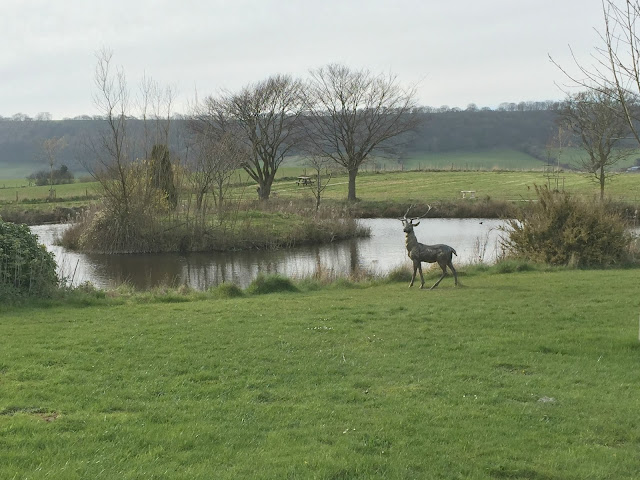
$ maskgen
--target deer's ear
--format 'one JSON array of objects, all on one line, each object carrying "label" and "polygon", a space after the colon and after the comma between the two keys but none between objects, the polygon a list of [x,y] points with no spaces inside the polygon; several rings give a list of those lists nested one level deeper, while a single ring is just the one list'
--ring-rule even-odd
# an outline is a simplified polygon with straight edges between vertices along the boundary
[{"label": "deer's ear", "polygon": [[419,225],[421,223],[419,222],[413,224],[414,227]]}]

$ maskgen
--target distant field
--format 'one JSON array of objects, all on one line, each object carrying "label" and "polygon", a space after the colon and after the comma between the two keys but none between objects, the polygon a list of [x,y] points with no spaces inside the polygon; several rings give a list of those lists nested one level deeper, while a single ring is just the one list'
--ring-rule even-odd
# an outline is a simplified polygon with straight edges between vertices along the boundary
[{"label": "distant field", "polygon": [[[462,198],[462,191],[475,191],[475,198],[513,201],[535,199],[535,185],[546,185],[583,195],[599,195],[599,188],[589,175],[566,171],[555,178],[546,178],[543,171],[443,171],[382,171],[377,173],[363,172],[357,177],[357,197],[369,201],[422,201],[453,200]],[[16,206],[16,197],[21,208],[42,207],[49,194],[48,186],[28,187],[20,180],[0,180],[0,204]],[[272,192],[278,197],[288,199],[313,199],[310,188],[296,185],[295,177],[304,172],[299,166],[282,167],[281,175],[273,185]],[[605,191],[607,195],[617,200],[640,203],[640,174],[619,174],[608,180]],[[92,182],[56,186],[56,196],[58,200],[68,199],[76,204],[96,194],[97,183]],[[332,177],[322,195],[323,199],[344,200],[347,195],[347,175],[341,174]],[[231,190],[231,196],[252,200],[256,198],[255,186],[251,183]],[[239,173],[235,180],[248,181],[246,174]],[[61,205],[63,201],[46,205]]]},{"label": "distant field", "polygon": [[[549,181],[552,187],[556,188],[556,179],[547,179],[542,172],[520,171],[516,172],[468,171],[414,171],[403,172],[364,173],[358,176],[356,184],[357,196],[363,200],[380,201],[403,201],[416,200],[421,201],[452,200],[462,198],[461,191],[474,191],[477,198],[489,198],[511,201],[535,199],[535,185],[546,185]],[[640,174],[622,174],[613,177],[606,187],[606,194],[614,198],[638,203],[640,199]],[[598,195],[598,186],[587,175],[571,172],[560,174],[557,180],[559,189],[586,195]],[[294,180],[276,182],[273,191],[279,196],[288,198],[313,197],[309,188],[297,186]],[[339,176],[331,179],[323,195],[325,199],[345,200],[347,193],[347,176]]]},{"label": "distant field", "polygon": [[[43,200],[49,198],[49,186],[28,186],[27,180],[15,179],[10,179],[6,180],[0,180],[0,203],[15,202],[17,197],[19,202],[26,199],[31,200]],[[97,182],[89,182],[87,183],[77,183],[61,185],[55,185],[56,198],[61,199],[73,197],[83,197],[95,195]]]},{"label": "distant field", "polygon": [[[522,152],[511,149],[492,149],[483,151],[466,151],[431,153],[413,152],[408,154],[401,160],[382,158],[374,158],[364,163],[361,169],[364,172],[381,171],[436,169],[461,170],[517,170],[542,169],[545,163]],[[296,157],[287,160],[283,166],[287,166],[293,172],[295,168],[307,169],[307,173],[312,170],[306,164],[304,158]]]},{"label": "distant field", "polygon": [[497,149],[480,152],[450,152],[442,153],[418,154],[410,155],[404,162],[405,169],[425,169],[429,168],[459,170],[461,169],[472,170],[490,170],[494,169],[505,170],[517,170],[540,169],[544,166],[544,162],[522,152],[508,149]]}]

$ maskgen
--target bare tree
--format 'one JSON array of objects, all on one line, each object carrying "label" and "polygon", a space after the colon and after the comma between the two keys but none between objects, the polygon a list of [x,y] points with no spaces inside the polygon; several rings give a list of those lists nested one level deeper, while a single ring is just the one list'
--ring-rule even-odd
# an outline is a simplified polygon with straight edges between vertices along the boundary
[{"label": "bare tree", "polygon": [[375,75],[367,70],[353,70],[343,65],[331,64],[311,72],[311,80],[308,88],[307,113],[309,142],[312,154],[325,156],[347,169],[349,177],[348,188],[348,200],[356,201],[356,178],[359,168],[370,156],[392,154],[402,135],[414,129],[420,121],[415,98],[415,89],[401,87],[394,75]]},{"label": "bare tree", "polygon": [[601,95],[610,95],[615,102],[616,113],[627,122],[631,134],[640,145],[640,104],[640,37],[637,31],[637,26],[640,21],[640,0],[602,0],[603,26],[599,33],[601,44],[596,47],[592,57],[593,64],[587,65],[572,53],[577,72],[573,74],[568,67],[560,65],[551,57],[551,61],[562,71],[573,84],[581,88],[590,90]]},{"label": "bare tree", "polygon": [[227,132],[218,136],[213,133],[200,132],[195,136],[194,149],[194,156],[191,179],[196,195],[196,208],[202,212],[205,208],[204,199],[207,192],[213,192],[215,205],[222,206],[227,193],[232,175],[240,166],[247,153],[243,146],[238,144],[234,136]]},{"label": "bare tree", "polygon": [[303,106],[303,86],[300,81],[285,75],[275,75],[266,80],[246,87],[236,94],[225,93],[217,98],[207,97],[198,117],[207,121],[212,128],[221,132],[231,133],[237,140],[246,146],[249,154],[243,161],[241,166],[258,185],[258,194],[260,199],[265,200],[269,198],[276,172],[286,156],[300,143],[302,137],[301,132],[300,118]]},{"label": "bare tree", "polygon": [[39,112],[35,117],[34,119],[37,121],[50,121],[52,120],[52,116],[50,112]]},{"label": "bare tree", "polygon": [[[97,62],[94,79],[95,89],[94,102],[100,113],[104,127],[96,138],[89,140],[90,155],[83,160],[83,165],[99,183],[103,193],[102,222],[109,222],[102,236],[96,238],[100,244],[95,248],[104,251],[128,251],[132,243],[142,238],[153,238],[150,229],[155,228],[156,214],[167,210],[173,199],[167,193],[167,189],[155,188],[152,167],[158,166],[160,176],[171,171],[166,162],[168,148],[164,143],[156,144],[156,158],[162,161],[149,161],[138,156],[146,147],[133,127],[129,88],[123,68],[113,66],[113,53],[104,48],[96,53]],[[135,247],[142,250],[147,247],[143,245]]]},{"label": "bare tree", "polygon": [[104,129],[96,140],[92,143],[91,148],[94,158],[87,161],[83,165],[100,184],[113,210],[123,220],[128,219],[132,211],[131,204],[133,200],[135,184],[134,179],[138,177],[132,171],[135,167],[132,152],[133,148],[128,129],[128,118],[130,114],[130,94],[125,73],[121,67],[114,67],[112,63],[113,53],[107,49],[102,49],[96,53],[97,62],[95,71],[94,82],[95,87],[94,102],[106,124]]},{"label": "bare tree", "polygon": [[[308,164],[312,167],[315,173],[315,181],[308,184],[311,191],[314,196],[316,203],[316,212],[319,210],[322,194],[327,187],[334,173],[329,168],[330,159],[322,156],[311,155],[307,160]],[[325,174],[324,178],[322,173],[324,169]]]},{"label": "bare tree", "polygon": [[175,89],[170,86],[161,87],[158,82],[145,74],[141,80],[138,102],[140,117],[143,122],[144,134],[144,143],[143,147],[145,160],[150,158],[150,152],[154,145],[164,145],[168,147],[171,122],[172,107],[176,96]]},{"label": "bare tree", "polygon": [[625,138],[629,133],[629,126],[625,118],[619,114],[620,110],[619,102],[610,91],[588,90],[568,97],[559,113],[561,122],[569,128],[579,140],[580,147],[586,152],[587,156],[581,162],[582,168],[594,175],[600,186],[600,197],[604,199],[605,181],[612,173],[610,167],[631,154],[632,150],[623,147]]},{"label": "bare tree", "polygon": [[42,143],[42,150],[45,158],[49,166],[49,174],[50,196],[53,196],[54,188],[53,190],[54,180],[54,168],[60,151],[66,147],[67,143],[64,137],[52,137],[44,140]]}]

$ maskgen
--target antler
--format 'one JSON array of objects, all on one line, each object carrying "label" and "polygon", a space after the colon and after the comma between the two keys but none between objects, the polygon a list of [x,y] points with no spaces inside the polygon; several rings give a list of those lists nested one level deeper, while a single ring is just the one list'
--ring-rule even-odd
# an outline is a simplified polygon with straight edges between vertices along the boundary
[{"label": "antler", "polygon": [[428,210],[420,217],[417,218],[425,218],[426,216],[432,208],[433,207],[429,204],[427,204],[428,208]]},{"label": "antler", "polygon": [[421,219],[426,217],[426,216],[432,208],[431,204],[427,204],[428,208],[428,210],[421,216],[417,217],[407,218],[407,216],[409,212],[415,205],[413,204],[409,206],[409,207],[402,218],[400,220],[407,222],[406,221],[412,222],[410,221]]},{"label": "antler", "polygon": [[409,206],[409,207],[402,218],[399,219],[402,221],[409,221],[412,219],[408,219],[407,216],[409,212],[414,205],[413,204]]}]

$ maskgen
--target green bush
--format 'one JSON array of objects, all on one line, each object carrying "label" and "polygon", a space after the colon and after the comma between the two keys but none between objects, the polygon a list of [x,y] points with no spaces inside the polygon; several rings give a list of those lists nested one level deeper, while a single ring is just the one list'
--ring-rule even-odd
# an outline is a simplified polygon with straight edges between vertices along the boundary
[{"label": "green bush", "polygon": [[232,283],[224,282],[215,287],[211,291],[214,297],[224,299],[242,297],[244,293],[241,288]]},{"label": "green bush", "polygon": [[517,257],[525,258],[534,262],[555,265],[573,265],[578,267],[593,266],[604,266],[622,263],[628,259],[631,236],[623,219],[620,215],[608,207],[607,203],[596,200],[584,200],[576,198],[565,192],[559,192],[536,186],[538,200],[529,210],[519,212],[515,219],[508,222],[508,237],[505,242],[508,252]]},{"label": "green bush", "polygon": [[31,233],[28,226],[5,222],[0,219],[0,296],[5,297],[20,295],[46,295],[59,285],[59,279],[56,272],[57,267],[52,253],[47,251],[44,246],[38,243],[37,236]]},{"label": "green bush", "polygon": [[290,279],[279,275],[268,275],[259,274],[255,280],[247,287],[246,291],[250,294],[265,294],[289,291],[299,291]]}]

